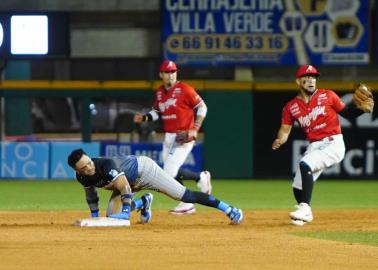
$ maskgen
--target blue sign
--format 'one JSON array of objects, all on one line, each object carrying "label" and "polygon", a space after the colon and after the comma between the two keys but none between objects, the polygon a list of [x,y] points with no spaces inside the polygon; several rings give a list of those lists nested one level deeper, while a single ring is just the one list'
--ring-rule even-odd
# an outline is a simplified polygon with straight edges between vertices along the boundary
[{"label": "blue sign", "polygon": [[310,63],[315,64],[365,64],[369,63],[368,40],[369,27],[368,20],[368,1],[358,0],[332,1],[306,0],[288,1],[289,0],[259,1],[246,0],[242,1],[229,0],[219,1],[172,0],[163,0],[162,11],[163,22],[162,37],[164,58],[175,61],[180,64],[283,64],[294,65]]},{"label": "blue sign", "polygon": [[67,163],[67,157],[74,149],[81,148],[91,157],[96,157],[100,155],[100,148],[99,143],[83,143],[60,142],[51,143],[51,150],[50,173],[50,179],[75,179],[75,174],[73,170]]},{"label": "blue sign", "polygon": [[[141,156],[142,155],[149,157],[158,163],[161,167],[163,166],[162,155],[162,143],[140,143],[136,144],[128,143],[103,143],[101,146],[101,155],[109,157],[121,154]],[[193,171],[199,172],[203,170],[203,165],[202,144],[196,144],[193,148],[187,159],[182,167],[189,169]]]},{"label": "blue sign", "polygon": [[1,145],[1,172],[0,176],[3,178],[12,178],[35,179],[48,179],[49,154],[49,144],[41,142],[37,143],[23,142],[2,142]]}]

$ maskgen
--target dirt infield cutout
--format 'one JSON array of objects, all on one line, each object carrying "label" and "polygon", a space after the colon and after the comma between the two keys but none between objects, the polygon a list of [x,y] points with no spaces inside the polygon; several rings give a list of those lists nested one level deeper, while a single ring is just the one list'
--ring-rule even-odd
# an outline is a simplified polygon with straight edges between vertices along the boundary
[{"label": "dirt infield cutout", "polygon": [[76,219],[88,217],[88,213],[75,211],[41,212],[0,212],[0,269],[24,270],[29,269],[149,269],[272,269],[378,269],[378,247],[361,244],[352,244],[347,242],[318,239],[298,236],[298,232],[344,231],[363,232],[378,232],[378,209],[370,210],[325,210],[314,211],[315,219],[313,223],[302,227],[289,226],[288,211],[245,211],[245,220],[241,226],[230,225],[226,217],[217,211],[200,211],[190,216],[172,216],[166,211],[154,211],[152,223],[144,225],[138,224],[138,213],[133,213],[131,228],[80,228],[73,225]]}]

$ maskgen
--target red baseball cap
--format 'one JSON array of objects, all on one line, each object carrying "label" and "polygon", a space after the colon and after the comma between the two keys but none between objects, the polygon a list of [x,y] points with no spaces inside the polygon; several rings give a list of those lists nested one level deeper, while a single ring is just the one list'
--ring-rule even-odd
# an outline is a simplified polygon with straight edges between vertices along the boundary
[{"label": "red baseball cap", "polygon": [[314,66],[307,64],[302,66],[297,70],[296,74],[296,78],[299,78],[308,75],[313,75],[317,77],[321,75],[320,74]]},{"label": "red baseball cap", "polygon": [[168,72],[177,71],[177,67],[175,62],[168,60],[164,60],[160,66],[160,72]]}]

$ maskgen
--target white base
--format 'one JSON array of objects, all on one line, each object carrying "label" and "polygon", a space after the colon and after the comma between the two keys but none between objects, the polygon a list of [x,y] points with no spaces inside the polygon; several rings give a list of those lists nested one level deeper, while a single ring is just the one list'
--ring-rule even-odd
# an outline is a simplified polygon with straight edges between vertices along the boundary
[{"label": "white base", "polygon": [[77,220],[75,221],[74,225],[80,227],[126,227],[130,226],[130,222],[129,220],[125,220],[112,218],[103,217],[99,217],[97,218],[93,218]]}]

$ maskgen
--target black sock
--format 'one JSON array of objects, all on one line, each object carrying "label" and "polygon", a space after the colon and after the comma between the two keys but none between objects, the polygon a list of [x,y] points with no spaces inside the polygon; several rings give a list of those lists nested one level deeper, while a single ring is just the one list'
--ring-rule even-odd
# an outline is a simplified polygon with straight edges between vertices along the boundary
[{"label": "black sock", "polygon": [[298,190],[300,189],[293,188],[293,190],[294,196],[298,204],[302,201],[302,190]]},{"label": "black sock", "polygon": [[135,202],[133,200],[131,203],[131,211],[134,211],[136,206]]},{"label": "black sock", "polygon": [[310,167],[304,162],[300,162],[300,168],[302,180],[302,198],[301,202],[308,203],[306,204],[310,204],[311,199],[313,190],[313,185],[314,185],[312,172]]},{"label": "black sock", "polygon": [[188,169],[186,169],[180,168],[175,178],[176,180],[182,184],[182,180],[195,180],[197,183],[200,179],[200,173],[197,173],[192,171]]},{"label": "black sock", "polygon": [[217,208],[220,202],[220,201],[211,195],[209,195],[205,193],[194,191],[187,189],[186,190],[183,197],[182,197],[181,201],[188,203],[196,203],[207,206],[215,208]]}]

